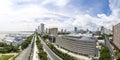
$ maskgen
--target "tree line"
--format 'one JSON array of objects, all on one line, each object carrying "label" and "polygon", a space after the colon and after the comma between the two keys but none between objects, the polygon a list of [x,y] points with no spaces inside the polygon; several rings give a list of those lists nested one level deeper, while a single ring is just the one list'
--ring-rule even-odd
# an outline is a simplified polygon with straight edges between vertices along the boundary
[{"label": "tree line", "polygon": [[7,53],[14,52],[18,52],[19,50],[18,46],[14,46],[6,44],[7,43],[0,42],[0,53]]},{"label": "tree line", "polygon": [[37,34],[36,46],[37,45],[39,51],[38,55],[40,58],[40,60],[48,60],[47,57],[47,55],[45,51],[44,53],[43,47],[39,38]]},{"label": "tree line", "polygon": [[66,53],[64,53],[56,49],[53,45],[49,43],[48,45],[51,50],[60,57],[64,60],[77,60],[75,58],[71,56]]},{"label": "tree line", "polygon": [[31,41],[33,37],[33,35],[29,36],[21,45],[22,50],[23,50],[28,47],[31,42]]}]

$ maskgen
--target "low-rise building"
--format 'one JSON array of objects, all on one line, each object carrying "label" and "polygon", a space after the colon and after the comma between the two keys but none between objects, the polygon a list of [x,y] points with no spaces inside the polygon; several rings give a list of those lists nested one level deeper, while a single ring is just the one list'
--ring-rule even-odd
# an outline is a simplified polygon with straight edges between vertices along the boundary
[{"label": "low-rise building", "polygon": [[86,56],[91,57],[97,56],[98,51],[96,47],[96,42],[97,42],[95,38],[93,37],[79,36],[58,36],[56,39],[56,44],[57,46],[67,50],[74,53]]}]

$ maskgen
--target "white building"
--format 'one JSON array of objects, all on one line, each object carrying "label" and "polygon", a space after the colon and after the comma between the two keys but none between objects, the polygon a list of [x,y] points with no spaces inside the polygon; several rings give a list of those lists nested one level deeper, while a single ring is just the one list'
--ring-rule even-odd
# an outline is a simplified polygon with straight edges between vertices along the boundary
[{"label": "white building", "polygon": [[107,35],[112,34],[112,30],[105,28],[104,27],[101,31],[101,34],[105,33],[103,34],[109,34]]},{"label": "white building", "polygon": [[40,34],[44,33],[44,28],[45,28],[43,23],[41,23],[39,27],[38,25],[38,33]]}]

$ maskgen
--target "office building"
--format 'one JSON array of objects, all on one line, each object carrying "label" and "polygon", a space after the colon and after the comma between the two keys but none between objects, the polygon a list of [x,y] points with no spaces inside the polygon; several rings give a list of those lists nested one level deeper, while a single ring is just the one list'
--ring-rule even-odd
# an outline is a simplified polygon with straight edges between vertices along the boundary
[{"label": "office building", "polygon": [[47,28],[46,27],[45,33],[49,33],[49,29]]},{"label": "office building", "polygon": [[77,32],[83,34],[86,32],[82,29],[81,29]]},{"label": "office building", "polygon": [[53,36],[57,36],[58,32],[58,28],[50,28],[49,30],[49,34]]},{"label": "office building", "polygon": [[43,23],[41,23],[39,27],[38,25],[38,32],[39,34],[43,34],[44,32],[44,28],[45,28]]},{"label": "office building", "polygon": [[114,26],[113,27],[113,43],[116,48],[120,51],[120,23]]},{"label": "office building", "polygon": [[112,34],[112,30],[105,28],[104,29],[104,33],[110,35],[108,34]]},{"label": "office building", "polygon": [[76,34],[77,30],[77,27],[74,27],[74,31]]},{"label": "office building", "polygon": [[112,34],[112,30],[102,27],[101,28],[101,34],[108,34],[106,35]]},{"label": "office building", "polygon": [[101,34],[104,34],[104,26],[101,26]]},{"label": "office building", "polygon": [[69,51],[70,52],[71,52],[82,55],[86,56],[91,57],[97,56],[97,53],[98,51],[96,47],[96,39],[93,37],[79,36],[58,36],[56,39],[56,45],[59,47]]},{"label": "office building", "polygon": [[61,31],[62,34],[64,32],[62,28]]},{"label": "office building", "polygon": [[58,28],[51,28],[49,29],[49,33],[50,35],[49,40],[51,43],[55,43],[56,41],[56,37],[58,34]]}]

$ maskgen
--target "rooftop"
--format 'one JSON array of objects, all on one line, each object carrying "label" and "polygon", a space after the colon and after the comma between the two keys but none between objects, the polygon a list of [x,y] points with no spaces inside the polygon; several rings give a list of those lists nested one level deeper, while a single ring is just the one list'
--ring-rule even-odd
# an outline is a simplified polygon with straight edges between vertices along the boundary
[{"label": "rooftop", "polygon": [[82,36],[64,36],[63,38],[71,39],[75,40],[88,41],[95,41],[95,38],[94,37]]}]

